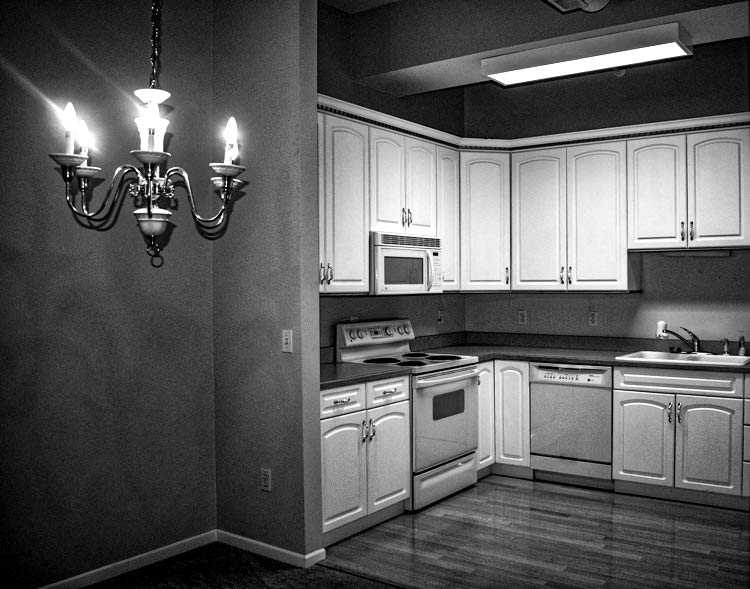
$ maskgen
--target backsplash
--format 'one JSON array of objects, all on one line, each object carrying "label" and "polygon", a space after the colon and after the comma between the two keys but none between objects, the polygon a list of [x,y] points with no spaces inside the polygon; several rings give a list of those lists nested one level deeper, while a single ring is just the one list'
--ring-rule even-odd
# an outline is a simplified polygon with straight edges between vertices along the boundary
[{"label": "backsplash", "polygon": [[[675,332],[683,325],[698,335],[708,351],[721,352],[722,338],[730,339],[730,353],[737,354],[737,338],[743,334],[750,341],[750,250],[740,250],[715,257],[677,256],[653,252],[643,253],[643,291],[633,293],[508,293],[421,295],[385,297],[357,296],[322,296],[320,300],[321,360],[333,361],[336,323],[352,320],[363,321],[395,317],[411,318],[418,340],[414,342],[415,350],[461,343],[468,337],[472,343],[504,343],[510,345],[537,345],[555,347],[555,342],[578,343],[578,347],[603,346],[607,349],[632,348],[666,350],[668,346],[681,344],[676,340],[655,340],[656,321],[664,319]],[[597,311],[599,324],[593,328],[588,325],[588,311]],[[518,310],[527,311],[527,325],[518,325]],[[440,309],[445,310],[443,323],[437,323]],[[425,336],[440,336],[433,339],[421,340]]]}]

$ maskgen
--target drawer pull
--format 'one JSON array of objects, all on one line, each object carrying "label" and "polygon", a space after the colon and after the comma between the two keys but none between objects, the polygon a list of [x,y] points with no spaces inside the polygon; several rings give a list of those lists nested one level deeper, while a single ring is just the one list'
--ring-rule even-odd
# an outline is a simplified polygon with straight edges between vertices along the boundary
[{"label": "drawer pull", "polygon": [[400,391],[396,388],[393,388],[389,389],[383,390],[381,394],[384,396],[387,396],[396,394]]},{"label": "drawer pull", "polygon": [[344,399],[335,399],[333,402],[334,405],[340,405],[347,404],[351,402],[351,397],[348,397]]}]

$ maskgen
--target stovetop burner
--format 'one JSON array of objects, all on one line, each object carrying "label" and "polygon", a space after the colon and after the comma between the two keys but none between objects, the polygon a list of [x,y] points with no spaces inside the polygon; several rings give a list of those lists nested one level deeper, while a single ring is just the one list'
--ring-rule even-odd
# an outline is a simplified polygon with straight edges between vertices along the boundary
[{"label": "stovetop burner", "polygon": [[418,360],[407,360],[405,361],[396,362],[398,366],[426,366],[427,362],[422,361]]},{"label": "stovetop burner", "polygon": [[403,354],[403,357],[410,358],[424,358],[429,356],[429,354],[421,352],[409,352]]},{"label": "stovetop burner", "polygon": [[377,357],[363,360],[364,363],[381,364],[394,364],[400,361],[396,358],[386,357]]}]

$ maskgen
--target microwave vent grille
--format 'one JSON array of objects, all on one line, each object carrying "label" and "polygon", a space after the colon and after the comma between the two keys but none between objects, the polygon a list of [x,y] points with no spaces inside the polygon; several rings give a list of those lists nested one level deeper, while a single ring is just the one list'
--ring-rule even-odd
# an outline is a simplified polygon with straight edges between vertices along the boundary
[{"label": "microwave vent grille", "polygon": [[418,247],[440,249],[440,238],[401,235],[395,234],[381,234],[380,241],[381,245],[392,245]]}]

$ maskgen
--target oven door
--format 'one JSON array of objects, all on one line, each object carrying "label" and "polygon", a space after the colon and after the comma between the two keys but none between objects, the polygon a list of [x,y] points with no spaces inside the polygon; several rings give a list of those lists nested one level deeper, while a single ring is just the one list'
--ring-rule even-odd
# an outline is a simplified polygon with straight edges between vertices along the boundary
[{"label": "oven door", "polygon": [[478,434],[478,370],[475,365],[440,372],[414,376],[412,404],[413,436],[413,471],[417,473],[473,451],[477,448]]},{"label": "oven door", "polygon": [[[372,268],[371,294],[379,295],[386,294],[408,294],[432,292],[436,292],[436,278],[433,271],[433,264],[429,250],[421,248],[378,246],[373,246],[372,251],[371,270]],[[434,252],[439,256],[439,251]]]}]

